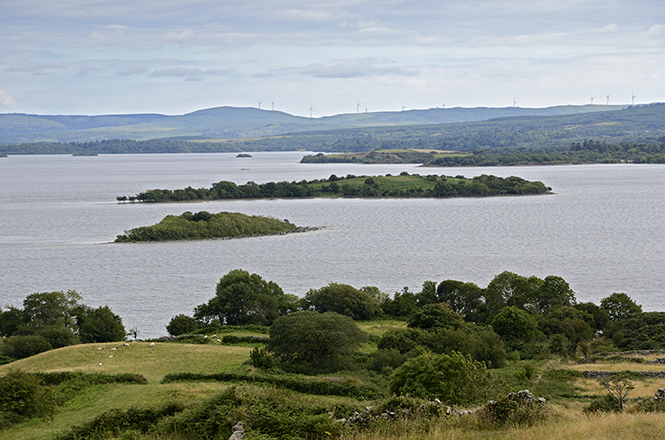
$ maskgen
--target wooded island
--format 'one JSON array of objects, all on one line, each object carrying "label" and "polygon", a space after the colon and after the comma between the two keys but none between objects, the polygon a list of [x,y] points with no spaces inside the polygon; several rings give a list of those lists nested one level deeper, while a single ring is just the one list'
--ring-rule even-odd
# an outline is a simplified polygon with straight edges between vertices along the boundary
[{"label": "wooded island", "polygon": [[201,200],[285,198],[341,197],[360,198],[419,198],[478,197],[512,195],[535,195],[548,193],[552,190],[539,181],[530,181],[514,176],[503,178],[490,175],[481,175],[468,179],[463,176],[445,176],[431,175],[425,176],[403,172],[397,176],[390,175],[382,176],[357,176],[349,174],[345,177],[339,177],[333,174],[327,179],[303,180],[299,182],[270,182],[262,184],[251,182],[241,185],[228,181],[215,182],[211,188],[203,188],[195,189],[191,187],[176,190],[160,189],[152,189],[132,197],[122,196],[117,198],[118,202],[171,202]]},{"label": "wooded island", "polygon": [[157,241],[184,240],[222,238],[234,238],[265,235],[270,235],[298,231],[297,227],[286,220],[281,221],[273,218],[258,216],[250,216],[239,213],[222,212],[217,214],[212,214],[206,211],[194,213],[188,211],[179,216],[169,215],[155,225],[140,227],[125,231],[125,235],[119,235],[114,242],[134,242]]}]

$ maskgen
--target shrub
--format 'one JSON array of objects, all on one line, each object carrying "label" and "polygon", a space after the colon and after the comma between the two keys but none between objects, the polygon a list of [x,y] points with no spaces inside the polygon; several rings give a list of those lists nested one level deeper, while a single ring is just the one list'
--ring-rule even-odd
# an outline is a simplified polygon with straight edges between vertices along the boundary
[{"label": "shrub", "polygon": [[165,424],[161,431],[165,434],[180,432],[187,432],[194,438],[205,438],[226,439],[231,435],[233,426],[240,421],[246,431],[251,431],[253,439],[309,439],[339,437],[343,429],[343,425],[337,422],[328,413],[335,413],[333,408],[312,403],[305,397],[283,390],[271,388],[254,389],[234,386],[209,400],[199,407],[179,414],[169,424]]},{"label": "shrub", "polygon": [[331,312],[321,313],[310,311],[301,311],[277,318],[270,329],[270,336],[268,347],[278,359],[291,365],[302,366],[322,370],[332,370],[350,367],[350,357],[367,339],[366,334],[359,329],[357,325],[350,317]]},{"label": "shrub", "polygon": [[199,324],[196,319],[183,314],[178,315],[173,317],[169,323],[166,327],[169,334],[173,336],[177,336],[195,331],[199,328]]},{"label": "shrub", "polygon": [[3,355],[16,359],[20,359],[29,357],[45,351],[51,350],[52,348],[51,344],[42,336],[36,335],[26,335],[24,336],[12,336],[4,341],[4,342],[0,347]]},{"label": "shrub", "polygon": [[42,390],[40,382],[34,375],[18,370],[10,370],[9,373],[0,379],[0,412],[5,413],[9,413],[12,421],[19,421],[24,418],[33,416],[37,414],[39,410],[40,398]]},{"label": "shrub", "polygon": [[511,393],[494,401],[490,401],[480,412],[479,416],[492,424],[502,426],[506,425],[527,426],[543,421],[548,417],[549,413],[546,407],[544,399],[537,399],[527,390],[523,390],[516,393]]},{"label": "shrub", "polygon": [[392,393],[399,394],[407,394],[414,397],[427,398],[438,398],[450,404],[467,404],[484,400],[495,393],[500,383],[487,369],[484,363],[471,360],[470,356],[465,356],[458,352],[453,352],[450,354],[434,355],[426,353],[407,361],[392,374],[389,385]]},{"label": "shrub", "polygon": [[618,402],[612,395],[607,394],[599,398],[592,400],[588,405],[584,407],[584,412],[587,414],[591,413],[604,412],[618,412],[621,410],[619,406]]},{"label": "shrub", "polygon": [[179,412],[183,411],[184,407],[176,403],[169,403],[160,407],[154,408],[130,408],[126,410],[118,409],[112,409],[89,421],[70,429],[69,431],[58,436],[58,440],[74,440],[86,438],[107,438],[110,436],[117,436],[122,433],[134,431],[144,434],[151,432],[157,425],[162,420]]},{"label": "shrub", "polygon": [[270,354],[264,349],[259,347],[255,347],[250,353],[250,362],[254,367],[259,368],[264,370],[268,370],[274,366],[274,360]]}]

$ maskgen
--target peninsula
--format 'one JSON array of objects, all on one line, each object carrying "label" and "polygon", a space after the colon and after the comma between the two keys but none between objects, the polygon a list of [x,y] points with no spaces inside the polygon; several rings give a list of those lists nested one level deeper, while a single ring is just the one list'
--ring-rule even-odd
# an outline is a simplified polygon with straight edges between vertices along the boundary
[{"label": "peninsula", "polygon": [[188,211],[179,216],[169,215],[155,225],[140,227],[126,231],[124,235],[120,235],[116,238],[115,243],[156,241],[189,240],[223,238],[236,238],[253,236],[272,235],[299,231],[304,229],[298,227],[285,220],[278,220],[273,218],[258,216],[249,216],[244,214],[224,212],[214,214],[204,211],[193,213]]},{"label": "peninsula", "polygon": [[355,198],[428,198],[479,197],[513,195],[530,195],[547,194],[552,190],[539,181],[530,181],[514,176],[503,178],[490,175],[481,175],[469,179],[462,176],[419,175],[403,172],[399,175],[371,176],[357,176],[349,174],[345,177],[339,177],[333,174],[327,179],[303,180],[299,182],[270,182],[262,184],[251,182],[240,185],[227,181],[215,182],[211,188],[188,188],[175,190],[161,189],[152,189],[132,197],[123,196],[117,197],[118,202],[171,202],[204,200],[286,198],[344,197]]}]

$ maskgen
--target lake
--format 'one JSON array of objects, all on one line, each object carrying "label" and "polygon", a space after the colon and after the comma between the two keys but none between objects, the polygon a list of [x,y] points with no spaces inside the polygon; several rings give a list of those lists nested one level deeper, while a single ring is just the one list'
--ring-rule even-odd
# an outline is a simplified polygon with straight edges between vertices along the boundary
[{"label": "lake", "polygon": [[[418,292],[424,281],[452,279],[474,282],[483,287],[496,275],[506,270],[527,276],[559,275],[569,282],[579,301],[598,301],[614,292],[626,292],[646,310],[665,310],[665,236],[662,225],[665,214],[665,165],[589,165],[541,167],[422,168],[412,165],[299,164],[304,152],[252,153],[252,158],[237,158],[235,153],[197,154],[112,155],[81,157],[50,155],[0,157],[0,306],[19,305],[29,293],[71,289],[83,294],[83,302],[91,306],[107,305],[123,318],[126,329],[137,328],[142,339],[166,334],[165,326],[177,313],[191,314],[194,307],[213,298],[217,281],[231,269],[244,269],[277,283],[285,292],[302,296],[310,289],[336,282],[360,286],[376,286],[391,295],[405,287]],[[517,176],[542,182],[553,188],[554,194],[543,196],[451,199],[327,199],[228,201],[168,204],[117,204],[115,198],[157,188],[207,187],[221,179],[239,183],[327,178],[332,174],[378,175],[404,172],[424,174]],[[229,240],[115,244],[111,242],[125,230],[158,222],[166,215],[200,211],[228,211],[286,219],[300,226],[323,227],[309,233]]]}]

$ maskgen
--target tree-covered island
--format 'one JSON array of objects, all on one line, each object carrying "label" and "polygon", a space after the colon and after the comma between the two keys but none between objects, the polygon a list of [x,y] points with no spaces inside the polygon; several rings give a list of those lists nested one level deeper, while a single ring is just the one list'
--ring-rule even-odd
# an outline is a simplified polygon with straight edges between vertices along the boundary
[{"label": "tree-covered island", "polygon": [[117,198],[118,202],[170,202],[202,200],[285,198],[343,197],[362,198],[424,198],[477,197],[515,195],[536,195],[549,193],[551,189],[539,181],[530,181],[514,176],[503,178],[490,175],[481,175],[468,179],[463,176],[456,176],[420,175],[403,172],[397,176],[390,175],[382,176],[357,176],[349,174],[345,177],[339,177],[333,174],[327,179],[303,180],[299,182],[271,182],[260,184],[252,182],[240,185],[227,181],[215,182],[211,188],[201,188],[197,189],[190,187],[175,190],[161,189],[152,189],[132,197],[122,196]]},{"label": "tree-covered island", "polygon": [[223,238],[235,238],[296,232],[304,230],[285,220],[278,220],[273,218],[258,216],[249,216],[244,214],[224,212],[214,214],[204,211],[193,213],[188,211],[179,216],[169,215],[155,225],[139,227],[126,231],[124,235],[120,235],[115,239],[116,243],[131,242],[185,240]]}]

